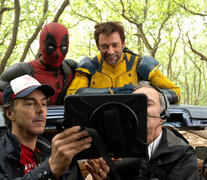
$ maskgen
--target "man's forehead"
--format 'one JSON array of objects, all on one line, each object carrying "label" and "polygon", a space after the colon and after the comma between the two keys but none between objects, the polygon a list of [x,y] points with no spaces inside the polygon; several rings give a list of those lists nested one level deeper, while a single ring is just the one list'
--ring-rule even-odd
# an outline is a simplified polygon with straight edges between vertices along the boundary
[{"label": "man's forehead", "polygon": [[137,89],[133,92],[136,93],[145,93],[146,94],[148,92],[152,92],[157,91],[153,88],[151,87],[141,87]]},{"label": "man's forehead", "polygon": [[133,92],[136,93],[142,93],[147,95],[148,99],[156,99],[154,97],[158,96],[157,97],[160,95],[158,93],[154,88],[150,87],[141,87],[139,88]]},{"label": "man's forehead", "polygon": [[113,41],[114,41],[115,38],[117,42],[121,41],[121,38],[118,32],[116,32],[109,34],[101,33],[99,36],[99,42],[101,40],[102,41],[106,41],[106,42],[110,40]]}]

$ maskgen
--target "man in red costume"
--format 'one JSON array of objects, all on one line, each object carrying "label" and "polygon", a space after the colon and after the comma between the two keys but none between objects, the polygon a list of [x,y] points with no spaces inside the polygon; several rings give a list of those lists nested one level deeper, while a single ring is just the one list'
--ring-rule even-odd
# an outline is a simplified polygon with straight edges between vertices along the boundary
[{"label": "man in red costume", "polygon": [[39,41],[40,45],[41,57],[38,59],[28,62],[29,63],[22,62],[15,64],[6,69],[0,76],[0,106],[2,103],[2,93],[7,84],[13,79],[22,75],[27,74],[31,75],[36,79],[42,84],[48,84],[52,86],[55,90],[55,94],[50,97],[50,105],[63,104],[63,100],[67,89],[70,83],[73,78],[73,71],[77,65],[76,61],[70,59],[64,60],[65,57],[68,51],[69,43],[69,36],[67,28],[62,25],[58,23],[53,22],[44,26],[41,32]]}]

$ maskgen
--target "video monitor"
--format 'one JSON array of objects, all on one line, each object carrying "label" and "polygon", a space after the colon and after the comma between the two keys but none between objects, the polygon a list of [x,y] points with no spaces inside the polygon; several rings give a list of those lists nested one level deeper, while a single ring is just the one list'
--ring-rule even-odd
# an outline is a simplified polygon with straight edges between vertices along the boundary
[{"label": "video monitor", "polygon": [[92,145],[89,149],[82,152],[78,154],[78,159],[86,159],[97,158],[103,155],[101,154],[107,152],[110,157],[140,157],[147,158],[147,96],[144,94],[125,94],[121,95],[117,94],[110,95],[69,95],[65,97],[64,102],[64,117],[63,128],[69,128],[73,126],[78,125],[87,130],[91,136],[93,140]]}]

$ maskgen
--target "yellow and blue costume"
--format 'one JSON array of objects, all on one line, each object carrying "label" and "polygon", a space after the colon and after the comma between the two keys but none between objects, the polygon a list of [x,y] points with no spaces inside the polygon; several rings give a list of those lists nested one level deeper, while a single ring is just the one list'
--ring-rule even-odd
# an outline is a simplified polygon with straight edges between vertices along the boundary
[{"label": "yellow and blue costume", "polygon": [[168,99],[170,103],[176,103],[180,101],[180,90],[178,86],[177,86],[161,73],[159,69],[160,64],[157,60],[147,56],[141,57],[127,51],[123,51],[122,55],[120,59],[117,64],[113,65],[108,64],[102,59],[100,54],[92,59],[85,57],[79,64],[76,70],[75,78],[74,78],[67,91],[67,94],[102,94],[125,93],[132,92],[132,85],[136,85],[140,80],[150,81],[151,84],[158,87],[163,90]]}]

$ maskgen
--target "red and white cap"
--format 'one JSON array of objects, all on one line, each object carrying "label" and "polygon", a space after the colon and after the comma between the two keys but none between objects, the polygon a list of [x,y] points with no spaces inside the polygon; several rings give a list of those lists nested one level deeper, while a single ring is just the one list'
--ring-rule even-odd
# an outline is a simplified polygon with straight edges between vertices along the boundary
[{"label": "red and white cap", "polygon": [[8,86],[4,89],[3,96],[3,104],[7,103],[13,99],[18,98],[22,98],[27,96],[37,89],[40,89],[45,95],[47,97],[54,95],[55,91],[54,90],[50,85],[44,84],[40,84],[37,80],[32,77],[28,75],[23,75],[12,80]]}]

